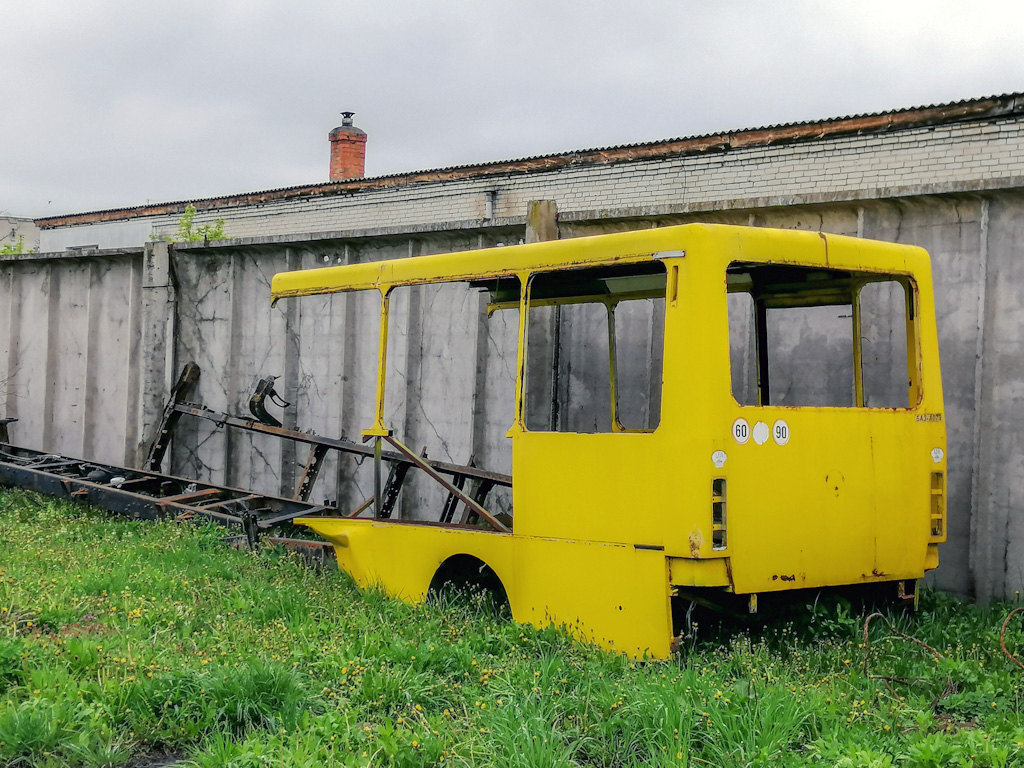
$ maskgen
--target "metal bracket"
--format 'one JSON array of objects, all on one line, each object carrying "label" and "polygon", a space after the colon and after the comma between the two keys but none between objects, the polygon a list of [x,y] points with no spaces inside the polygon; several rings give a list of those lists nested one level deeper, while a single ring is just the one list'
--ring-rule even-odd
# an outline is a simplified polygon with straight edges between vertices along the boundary
[{"label": "metal bracket", "polygon": [[328,450],[327,446],[321,445],[313,445],[311,449],[309,457],[305,466],[294,498],[299,501],[308,501],[314,485]]},{"label": "metal bracket", "polygon": [[260,380],[249,401],[249,410],[260,422],[268,426],[281,427],[283,423],[266,411],[265,401],[268,397],[277,407],[288,408],[291,404],[283,400],[276,392],[274,386],[277,376],[271,376]]},{"label": "metal bracket", "polygon": [[144,466],[151,471],[160,472],[163,460],[171,439],[174,430],[182,414],[175,407],[190,395],[200,377],[200,368],[195,362],[189,362],[183,369],[175,385],[171,388],[170,396],[163,412],[157,437],[152,444]]},{"label": "metal bracket", "polygon": [[[381,506],[380,517],[384,519],[390,518],[393,512],[403,485],[412,464],[404,462],[392,462],[389,474],[382,493],[383,497]],[[427,458],[426,448],[420,454],[423,459]]]}]

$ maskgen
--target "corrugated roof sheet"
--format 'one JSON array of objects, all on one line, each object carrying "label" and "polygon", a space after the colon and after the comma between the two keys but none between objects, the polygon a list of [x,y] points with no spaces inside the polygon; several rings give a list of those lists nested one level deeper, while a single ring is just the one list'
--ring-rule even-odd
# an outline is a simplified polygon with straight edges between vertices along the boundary
[{"label": "corrugated roof sheet", "polygon": [[49,228],[179,213],[190,203],[200,210],[215,210],[297,197],[312,197],[411,184],[490,176],[500,173],[526,173],[585,163],[608,163],[793,141],[814,140],[839,134],[905,129],[921,125],[988,119],[1024,112],[1024,93],[1019,92],[880,112],[864,113],[813,121],[802,121],[698,135],[461,165],[349,180],[321,182],[231,195],[102,210],[37,219],[35,223],[42,228]]}]

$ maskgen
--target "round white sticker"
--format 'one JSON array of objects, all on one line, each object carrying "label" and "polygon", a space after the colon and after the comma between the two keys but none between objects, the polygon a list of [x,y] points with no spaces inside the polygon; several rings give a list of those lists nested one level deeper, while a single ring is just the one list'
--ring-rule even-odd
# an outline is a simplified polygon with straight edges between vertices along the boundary
[{"label": "round white sticker", "polygon": [[935,447],[931,452],[931,456],[934,463],[940,463],[944,457],[944,453],[941,448]]},{"label": "round white sticker", "polygon": [[752,435],[754,442],[758,445],[763,445],[769,438],[770,431],[767,424],[764,422],[759,421],[753,426]]},{"label": "round white sticker", "polygon": [[736,442],[741,445],[747,443],[750,437],[750,427],[748,422],[743,418],[737,418],[732,425],[732,434]]},{"label": "round white sticker", "polygon": [[712,453],[712,461],[715,467],[721,469],[727,461],[727,455],[723,450],[718,450]]},{"label": "round white sticker", "polygon": [[772,436],[776,444],[780,446],[786,445],[789,441],[790,437],[790,429],[788,423],[784,420],[780,419],[775,421],[772,430]]}]

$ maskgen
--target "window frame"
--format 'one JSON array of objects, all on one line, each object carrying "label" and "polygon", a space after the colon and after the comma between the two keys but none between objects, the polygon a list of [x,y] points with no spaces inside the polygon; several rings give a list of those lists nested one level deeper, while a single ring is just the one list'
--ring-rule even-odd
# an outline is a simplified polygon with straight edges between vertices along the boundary
[{"label": "window frame", "polygon": [[[782,264],[734,260],[727,264],[725,286],[727,295],[745,293],[750,297],[753,308],[752,326],[757,400],[756,404],[740,403],[733,388],[733,371],[732,336],[727,301],[725,315],[729,366],[727,378],[731,400],[739,407],[835,408],[846,409],[912,411],[919,408],[924,399],[919,324],[920,313],[918,284],[912,273],[839,270],[818,265]],[[839,306],[851,306],[852,318],[851,328],[853,347],[854,399],[851,405],[779,405],[771,402],[771,373],[768,363],[768,352],[771,341],[767,337],[767,310],[777,308]],[[867,284],[894,282],[903,287],[906,340],[908,396],[906,406],[870,406],[864,404],[863,327],[861,292]],[[805,292],[790,290],[772,295],[766,292],[759,296],[752,279],[746,284],[728,278],[742,273],[729,271],[737,266],[756,267],[772,266],[781,269],[806,270],[808,274],[834,272],[840,289],[818,294],[822,297],[817,302],[812,288]],[[844,281],[838,277],[845,273],[849,277]]]},{"label": "window frame", "polygon": [[[652,434],[660,428],[663,416],[665,337],[664,329],[665,317],[661,318],[662,330],[660,346],[661,355],[658,382],[660,395],[657,399],[657,420],[654,427],[634,428],[623,426],[619,418],[620,408],[618,399],[619,377],[616,355],[617,346],[615,332],[615,309],[624,302],[647,299],[661,299],[668,303],[669,271],[661,261],[644,261],[626,265],[596,264],[580,267],[532,271],[525,282],[521,308],[524,326],[521,354],[523,373],[523,382],[517,405],[517,420],[524,432],[532,434],[571,434],[575,435],[636,434]],[[574,432],[556,428],[542,429],[530,429],[527,418],[530,365],[530,335],[531,309],[548,306],[556,308],[581,304],[599,304],[604,306],[606,319],[609,390],[610,430],[591,432]],[[652,273],[664,277],[664,285],[658,290],[637,291],[618,294],[586,294],[533,299],[536,278],[576,271],[600,270],[618,266],[634,266],[658,264],[662,270]],[[651,343],[652,361],[655,347]]]}]

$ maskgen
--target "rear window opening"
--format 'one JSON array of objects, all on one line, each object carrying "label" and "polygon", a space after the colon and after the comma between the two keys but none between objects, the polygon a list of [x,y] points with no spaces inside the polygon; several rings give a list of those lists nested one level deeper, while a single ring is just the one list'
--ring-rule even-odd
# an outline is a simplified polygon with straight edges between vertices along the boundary
[{"label": "rear window opening", "polygon": [[909,408],[919,401],[919,387],[914,375],[917,366],[913,309],[914,285],[906,276],[780,265],[733,262],[727,271],[730,370],[733,397],[741,405],[767,405],[813,407]]}]

